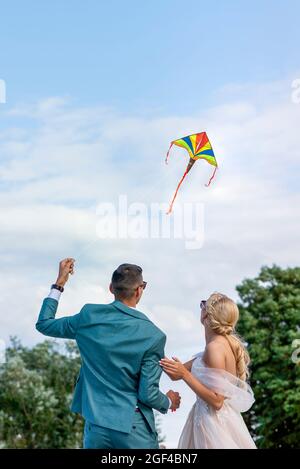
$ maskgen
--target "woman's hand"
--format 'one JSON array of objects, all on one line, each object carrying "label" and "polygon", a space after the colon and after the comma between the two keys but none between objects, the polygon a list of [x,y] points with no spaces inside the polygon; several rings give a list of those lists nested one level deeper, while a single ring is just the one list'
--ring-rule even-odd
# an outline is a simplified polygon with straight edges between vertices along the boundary
[{"label": "woman's hand", "polygon": [[160,365],[169,377],[173,380],[177,380],[184,379],[189,372],[186,368],[183,363],[181,363],[179,359],[175,357],[171,357],[174,359],[172,360],[165,358],[161,359],[159,363]]}]

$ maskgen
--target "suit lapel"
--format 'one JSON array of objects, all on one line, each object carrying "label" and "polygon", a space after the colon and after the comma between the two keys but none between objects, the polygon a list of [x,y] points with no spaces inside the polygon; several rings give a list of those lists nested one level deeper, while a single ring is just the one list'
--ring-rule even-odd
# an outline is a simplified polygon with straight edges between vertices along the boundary
[{"label": "suit lapel", "polygon": [[118,309],[127,314],[139,319],[145,320],[151,322],[149,318],[141,312],[134,308],[131,308],[123,303],[117,300],[112,303],[111,304]]}]

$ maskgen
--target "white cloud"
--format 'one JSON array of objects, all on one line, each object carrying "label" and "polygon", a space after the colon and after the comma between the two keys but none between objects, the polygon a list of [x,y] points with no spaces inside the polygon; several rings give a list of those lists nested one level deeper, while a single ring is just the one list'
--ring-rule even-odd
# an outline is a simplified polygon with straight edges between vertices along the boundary
[{"label": "white cloud", "polygon": [[[56,274],[57,260],[66,256],[77,257],[77,268],[61,304],[61,312],[76,313],[84,302],[108,302],[110,298],[107,288],[112,270],[120,263],[126,261],[140,264],[149,283],[141,307],[168,335],[167,353],[186,359],[203,347],[203,334],[199,322],[199,300],[208,296],[211,291],[220,290],[235,296],[234,287],[246,276],[255,275],[262,264],[277,262],[283,265],[299,263],[298,235],[299,231],[298,151],[300,142],[299,126],[300,106],[292,103],[284,84],[277,83],[258,87],[259,92],[255,96],[255,87],[241,87],[233,101],[228,102],[229,90],[223,90],[221,103],[207,111],[192,117],[138,118],[120,115],[111,109],[91,108],[77,108],[69,99],[57,97],[45,99],[41,102],[6,111],[12,125],[1,129],[0,164],[1,281],[0,285],[1,337],[6,340],[9,334],[18,334],[27,344],[42,339],[33,329],[41,302]],[[215,180],[208,190],[204,185],[211,173],[211,167],[202,161],[198,161],[182,186],[174,210],[184,201],[202,201],[205,205],[205,244],[201,250],[187,251],[183,240],[131,240],[96,240],[96,207],[99,202],[117,202],[119,194],[127,194],[130,202],[169,202],[188,159],[182,149],[174,148],[168,167],[163,164],[169,142],[177,137],[205,129],[211,139],[220,166]],[[174,444],[191,402],[191,392],[187,394],[183,412],[165,419],[170,444]],[[163,386],[169,385],[165,378]]]}]

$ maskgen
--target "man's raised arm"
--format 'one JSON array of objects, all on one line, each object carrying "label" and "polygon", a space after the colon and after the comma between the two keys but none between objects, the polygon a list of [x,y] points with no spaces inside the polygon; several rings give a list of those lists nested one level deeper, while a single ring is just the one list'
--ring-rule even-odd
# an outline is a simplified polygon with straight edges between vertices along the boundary
[{"label": "man's raised arm", "polygon": [[64,289],[64,285],[68,280],[70,274],[73,274],[74,270],[74,258],[68,258],[61,261],[59,267],[59,273],[56,282],[52,285],[50,293],[47,298],[44,299],[35,328],[44,335],[54,337],[74,339],[78,328],[80,317],[80,313],[73,316],[60,318],[61,319],[54,319],[57,311],[59,298]]}]

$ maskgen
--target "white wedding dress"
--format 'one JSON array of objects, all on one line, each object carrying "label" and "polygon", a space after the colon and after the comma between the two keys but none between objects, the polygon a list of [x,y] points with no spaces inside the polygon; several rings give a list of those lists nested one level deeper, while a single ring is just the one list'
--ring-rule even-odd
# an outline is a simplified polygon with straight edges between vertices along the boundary
[{"label": "white wedding dress", "polygon": [[207,367],[204,362],[202,357],[203,353],[197,354],[193,362],[191,372],[202,384],[219,394],[225,397],[224,403],[221,409],[217,411],[200,398],[198,396],[196,401],[190,412],[180,438],[178,448],[187,449],[255,449],[256,446],[248,430],[240,413],[249,410],[254,402],[253,392],[248,384],[226,371]]}]

